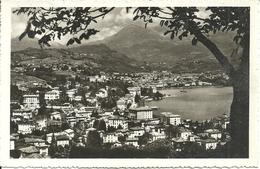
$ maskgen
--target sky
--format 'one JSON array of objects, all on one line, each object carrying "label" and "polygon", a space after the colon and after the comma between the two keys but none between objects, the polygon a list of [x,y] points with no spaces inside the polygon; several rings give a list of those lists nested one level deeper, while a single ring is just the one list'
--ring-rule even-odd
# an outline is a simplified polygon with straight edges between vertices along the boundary
[{"label": "sky", "polygon": [[[136,20],[138,21],[133,21],[133,13],[132,15],[133,10],[132,10],[128,13],[126,13],[126,9],[124,8],[116,8],[111,12],[107,15],[105,17],[100,23],[100,21],[94,25],[93,25],[96,30],[97,28],[100,32],[90,38],[91,39],[86,42],[90,42],[104,39],[105,38],[111,36],[116,33],[124,27],[128,25],[133,24],[138,25],[144,27],[144,23],[142,21]],[[12,14],[12,35],[11,33],[12,38],[18,37],[25,29],[27,22],[28,17],[25,15],[20,15]],[[64,44],[66,43],[69,38],[70,37],[63,37],[62,39],[58,41],[59,43]],[[159,22],[155,20],[153,24],[148,25],[148,27],[154,27],[159,25]],[[199,13],[200,17],[204,17],[208,15],[205,11]]]}]

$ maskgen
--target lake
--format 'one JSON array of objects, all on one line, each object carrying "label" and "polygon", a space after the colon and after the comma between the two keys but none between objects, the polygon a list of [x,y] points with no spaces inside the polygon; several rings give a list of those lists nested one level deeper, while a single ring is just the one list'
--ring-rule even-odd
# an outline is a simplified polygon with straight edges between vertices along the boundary
[{"label": "lake", "polygon": [[181,117],[185,119],[189,119],[201,121],[209,119],[221,115],[225,113],[229,115],[231,105],[233,97],[233,92],[232,87],[207,87],[203,88],[195,88],[185,89],[185,92],[181,92],[183,89],[170,89],[160,90],[161,94],[171,95],[163,99],[164,100],[146,102],[146,106],[158,106],[159,110],[154,112],[155,115],[159,115],[162,112],[172,112],[173,114],[177,114],[181,115]]}]

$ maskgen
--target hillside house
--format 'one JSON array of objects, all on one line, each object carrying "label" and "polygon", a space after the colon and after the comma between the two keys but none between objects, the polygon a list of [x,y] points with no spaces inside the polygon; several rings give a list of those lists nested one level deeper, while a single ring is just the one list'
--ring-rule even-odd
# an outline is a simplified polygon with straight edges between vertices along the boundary
[{"label": "hillside house", "polygon": [[128,129],[128,124],[124,117],[116,116],[111,116],[113,117],[109,117],[106,124],[108,125],[106,126],[112,126],[117,129],[120,125],[121,126],[123,130],[124,129]]},{"label": "hillside house", "polygon": [[129,112],[130,110],[129,116],[131,119],[144,120],[152,119],[153,117],[153,112],[151,108],[146,106],[144,107],[130,108]]},{"label": "hillside house", "polygon": [[169,125],[170,124],[176,126],[180,125],[181,123],[181,119],[180,115],[173,114],[170,112],[165,112],[161,113],[163,115],[162,119],[164,123]]},{"label": "hillside house", "polygon": [[57,100],[60,98],[60,91],[58,90],[53,90],[46,92],[44,97],[46,101]]},{"label": "hillside house", "polygon": [[28,95],[23,95],[23,106],[26,108],[30,109],[34,109],[39,108],[39,102],[40,104],[39,99],[39,94],[26,94]]}]

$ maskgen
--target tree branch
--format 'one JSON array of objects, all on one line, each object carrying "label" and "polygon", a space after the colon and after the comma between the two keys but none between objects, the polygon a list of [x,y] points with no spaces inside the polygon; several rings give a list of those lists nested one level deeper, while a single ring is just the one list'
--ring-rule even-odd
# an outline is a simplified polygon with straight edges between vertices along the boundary
[{"label": "tree branch", "polygon": [[215,57],[225,70],[228,75],[231,76],[232,76],[235,70],[233,66],[229,61],[225,55],[221,52],[215,43],[214,43],[200,32],[199,30],[192,30],[191,32],[197,37],[198,41],[200,41],[204,46],[208,48]]},{"label": "tree branch", "polygon": [[103,16],[104,16],[113,10],[115,7],[113,7],[103,13],[100,14],[91,18],[95,19]]}]

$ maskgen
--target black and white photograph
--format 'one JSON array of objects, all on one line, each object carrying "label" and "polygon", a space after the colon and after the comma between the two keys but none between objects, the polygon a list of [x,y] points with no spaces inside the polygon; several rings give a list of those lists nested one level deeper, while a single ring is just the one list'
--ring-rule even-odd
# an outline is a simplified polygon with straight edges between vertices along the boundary
[{"label": "black and white photograph", "polygon": [[24,7],[12,8],[11,21],[10,90],[10,158],[171,158],[249,158],[249,111],[250,7],[220,7],[216,6],[204,7],[176,7]]}]

